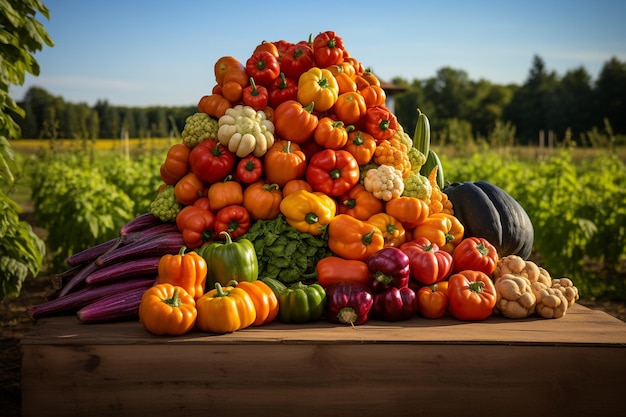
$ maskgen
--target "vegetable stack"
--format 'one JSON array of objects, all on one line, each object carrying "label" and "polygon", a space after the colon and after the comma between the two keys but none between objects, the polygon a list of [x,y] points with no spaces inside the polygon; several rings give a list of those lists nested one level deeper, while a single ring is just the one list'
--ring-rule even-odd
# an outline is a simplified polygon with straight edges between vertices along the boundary
[{"label": "vegetable stack", "polygon": [[[532,280],[506,268],[512,258],[527,262],[533,239],[532,225],[522,207],[497,186],[484,182],[446,185],[443,166],[430,145],[430,125],[427,116],[419,111],[414,137],[410,138],[387,105],[386,93],[376,75],[348,52],[341,37],[329,30],[295,43],[283,40],[259,43],[243,61],[228,55],[217,60],[212,68],[215,81],[212,91],[198,99],[197,112],[187,117],[180,142],[170,146],[160,171],[163,183],[150,207],[150,215],[175,228],[181,240],[168,256],[168,265],[184,265],[190,272],[183,278],[181,269],[159,268],[158,290],[151,291],[152,301],[162,308],[143,309],[147,328],[155,334],[189,332],[191,316],[199,330],[222,333],[279,320],[288,323],[304,323],[325,317],[330,321],[352,325],[364,323],[369,317],[390,321],[408,320],[418,314],[435,319],[448,313],[461,320],[482,320],[494,313],[510,318],[522,318],[536,312],[543,317],[561,317],[578,296],[571,280]],[[169,330],[150,324],[169,319],[178,325]],[[256,281],[273,300],[261,297],[251,283]],[[162,275],[188,283],[162,282]],[[156,314],[168,314],[168,319],[153,320]],[[192,312],[180,317],[190,304]],[[207,264],[195,265],[198,258]]]}]

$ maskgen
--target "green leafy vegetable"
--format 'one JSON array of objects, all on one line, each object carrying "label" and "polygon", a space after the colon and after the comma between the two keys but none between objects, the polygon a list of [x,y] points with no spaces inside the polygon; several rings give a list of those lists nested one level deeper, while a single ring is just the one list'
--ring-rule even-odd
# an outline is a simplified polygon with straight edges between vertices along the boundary
[{"label": "green leafy vegetable", "polygon": [[287,223],[283,215],[279,215],[276,219],[268,220],[261,220],[254,223],[243,237],[253,242],[257,255],[259,266],[259,277],[266,277],[275,278],[285,283],[289,283],[303,280],[314,273],[317,262],[321,259],[331,254],[325,236],[316,236],[298,231]]}]

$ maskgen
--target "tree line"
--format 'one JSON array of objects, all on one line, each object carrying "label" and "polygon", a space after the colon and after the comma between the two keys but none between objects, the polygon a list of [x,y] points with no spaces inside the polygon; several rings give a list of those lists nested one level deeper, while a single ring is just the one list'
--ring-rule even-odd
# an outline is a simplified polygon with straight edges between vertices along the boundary
[{"label": "tree line", "polygon": [[[433,77],[410,81],[400,78],[393,79],[392,83],[401,88],[394,93],[394,112],[407,133],[412,134],[417,118],[417,108],[429,116],[434,143],[460,145],[470,140],[503,145],[511,144],[536,145],[541,132],[550,132],[560,141],[569,141],[582,145],[594,145],[590,133],[598,130],[622,137],[626,132],[626,64],[613,57],[605,63],[595,81],[583,66],[570,70],[562,76],[547,69],[541,56],[534,56],[527,78],[522,85],[499,85],[486,80],[471,80],[466,71],[449,67],[440,68]],[[168,137],[180,133],[188,116],[196,111],[196,105],[177,107],[136,107],[114,106],[105,101],[98,101],[93,107],[83,103],[69,103],[37,87],[30,88],[19,105],[26,111],[26,118],[14,118],[21,128],[23,138],[70,138],[91,139],[120,138],[123,133],[133,138]]]}]

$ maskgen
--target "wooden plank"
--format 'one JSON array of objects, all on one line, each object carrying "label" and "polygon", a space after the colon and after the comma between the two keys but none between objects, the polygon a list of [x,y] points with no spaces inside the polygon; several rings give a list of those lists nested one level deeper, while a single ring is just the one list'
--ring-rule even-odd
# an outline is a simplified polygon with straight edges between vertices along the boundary
[{"label": "wooden plank", "polygon": [[563,318],[551,320],[534,317],[522,320],[512,320],[500,317],[492,317],[482,322],[463,322],[450,318],[431,320],[419,317],[411,320],[393,323],[373,320],[355,328],[345,325],[338,325],[323,321],[301,325],[274,323],[259,327],[245,329],[231,334],[219,335],[197,332],[177,337],[156,337],[147,333],[138,322],[130,322],[92,325],[80,324],[75,317],[69,316],[41,319],[29,335],[22,340],[22,344],[153,344],[174,343],[178,344],[197,343],[297,343],[313,341],[317,343],[471,343],[569,344],[618,345],[626,346],[626,323],[604,313],[574,304]]},{"label": "wooden plank", "polygon": [[481,323],[463,323],[453,319],[429,320],[421,318],[398,323],[370,322],[355,329],[322,321],[305,325],[273,324],[220,336],[196,332],[180,337],[156,337],[147,333],[138,322],[101,325],[80,325],[73,316],[41,320],[22,341],[22,415],[79,416],[198,415],[295,416],[427,416],[550,415],[587,416],[604,415],[624,409],[623,378],[626,373],[626,324],[600,312],[575,305],[564,318],[553,320],[532,319],[516,321],[493,317]]}]

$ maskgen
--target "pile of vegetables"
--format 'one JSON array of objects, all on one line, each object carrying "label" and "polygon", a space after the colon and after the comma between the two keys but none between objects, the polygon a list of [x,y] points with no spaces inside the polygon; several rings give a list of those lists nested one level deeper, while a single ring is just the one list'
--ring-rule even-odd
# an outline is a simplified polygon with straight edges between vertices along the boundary
[{"label": "pile of vegetables", "polygon": [[[194,330],[221,334],[272,322],[303,323],[322,319],[355,326],[372,318],[387,321],[407,320],[420,315],[431,320],[448,315],[460,320],[483,320],[494,314],[517,320],[534,314],[546,318],[561,318],[578,297],[576,286],[567,278],[552,279],[547,271],[528,260],[533,242],[533,228],[523,208],[503,190],[487,182],[446,184],[442,163],[430,146],[429,118],[420,111],[413,139],[409,136],[386,105],[386,94],[375,74],[350,54],[335,31],[326,31],[299,42],[260,42],[243,62],[232,56],[221,57],[214,65],[215,85],[210,93],[199,98],[198,111],[187,118],[180,142],[170,146],[160,171],[163,182],[148,212],[129,223],[115,242],[108,242],[71,257],[59,293],[49,301],[30,310],[34,318],[73,311],[83,323],[138,318],[150,333],[176,335]],[[154,236],[143,246],[129,240],[129,226],[149,222],[138,232]],[[141,286],[113,291],[114,286],[129,286],[141,277]],[[115,298],[95,296],[106,288]]]}]

